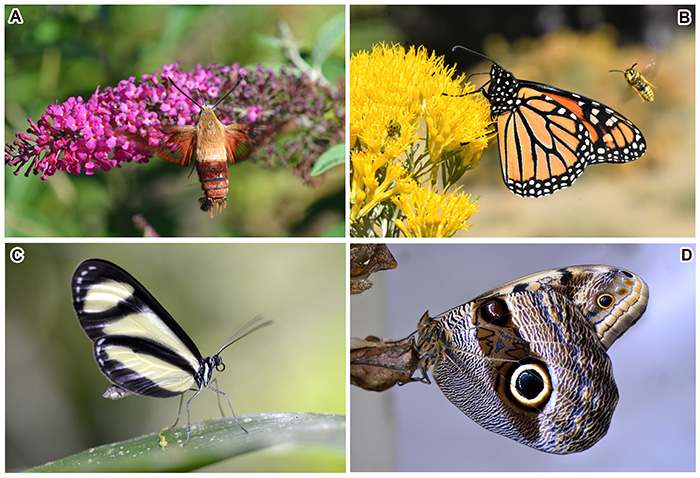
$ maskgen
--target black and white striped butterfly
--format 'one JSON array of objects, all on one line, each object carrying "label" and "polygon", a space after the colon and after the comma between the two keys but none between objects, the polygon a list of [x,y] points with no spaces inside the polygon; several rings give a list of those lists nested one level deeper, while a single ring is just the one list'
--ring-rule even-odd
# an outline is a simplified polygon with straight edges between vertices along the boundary
[{"label": "black and white striped butterfly", "polygon": [[[103,394],[104,398],[118,399],[130,394],[161,398],[181,396],[189,390],[195,390],[194,394],[187,402],[188,427],[186,445],[190,435],[190,419],[189,404],[205,387],[226,399],[235,420],[235,413],[225,393],[211,385],[213,370],[222,371],[226,368],[219,354],[226,348],[261,327],[269,325],[271,321],[261,322],[262,317],[257,317],[246,324],[213,356],[204,358],[192,340],[174,319],[143,285],[127,272],[113,263],[99,259],[88,259],[77,266],[72,278],[71,287],[74,309],[80,324],[94,344],[94,355],[100,370],[112,384]],[[178,423],[180,412],[173,426]]]}]

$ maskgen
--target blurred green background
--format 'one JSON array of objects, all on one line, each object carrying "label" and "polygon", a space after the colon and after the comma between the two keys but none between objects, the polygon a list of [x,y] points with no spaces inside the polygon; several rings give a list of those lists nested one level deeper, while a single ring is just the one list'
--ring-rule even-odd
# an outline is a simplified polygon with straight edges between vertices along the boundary
[{"label": "blurred green background", "polygon": [[[505,6],[381,6],[359,5],[350,8],[350,51],[371,50],[373,44],[384,42],[426,46],[427,50],[446,57],[446,65],[456,64],[458,72],[489,73],[492,64],[464,51],[451,52],[454,45],[461,45],[488,55],[517,78],[544,83],[593,98],[615,109],[636,124],[645,136],[648,148],[646,154],[635,162],[622,165],[593,165],[569,188],[540,199],[521,198],[511,193],[503,184],[497,146],[484,153],[479,165],[462,178],[463,191],[480,197],[480,209],[471,219],[475,227],[459,232],[456,236],[501,237],[563,236],[570,237],[691,237],[695,231],[695,26],[677,25],[677,7],[662,5],[626,6],[573,5]],[[629,68],[633,63],[656,88],[654,103],[643,103],[621,74],[608,71]],[[489,81],[488,74],[471,77],[471,81],[479,87]],[[651,61],[656,65],[647,71],[646,67]],[[686,7],[695,13],[693,5]]]},{"label": "blurred green background", "polygon": [[[170,6],[26,5],[19,7],[25,23],[6,26],[6,141],[13,141],[15,132],[28,129],[27,117],[37,120],[49,104],[75,96],[90,97],[97,87],[116,86],[120,80],[152,73],[169,63],[178,61],[183,71],[215,63],[250,65],[261,64],[272,69],[288,62],[283,53],[269,43],[269,38],[277,35],[279,21],[286,21],[302,55],[309,54],[322,29],[344,17],[344,5],[318,6],[269,5],[249,6]],[[35,176],[14,176],[12,168],[6,168],[6,235],[11,236],[134,236],[140,234],[131,221],[134,213],[142,213],[162,236],[340,236],[344,234],[344,167],[332,168],[315,188],[307,186],[288,168],[262,168],[249,161],[230,166],[229,207],[213,221],[197,207],[201,191],[196,175],[189,177],[189,170],[155,158],[146,165],[131,164],[91,176],[58,173],[46,182]],[[341,39],[332,45],[332,54],[322,66],[323,75],[331,82],[345,75],[345,43]],[[4,8],[8,18],[11,7]]]},{"label": "blurred green background", "polygon": [[[101,397],[109,384],[94,361],[91,342],[80,327],[71,307],[70,278],[78,262],[94,256],[113,261],[134,275],[178,321],[205,356],[212,356],[240,327],[258,314],[275,322],[272,326],[263,328],[225,350],[222,355],[227,370],[215,374],[221,390],[226,392],[237,415],[282,412],[346,413],[346,341],[345,244],[157,244],[7,244],[6,249],[6,401],[6,470],[16,471],[81,451],[90,447],[151,433],[175,422],[180,398],[165,399],[131,396],[114,401]],[[345,456],[328,450],[303,447],[276,447],[222,464],[225,469],[241,471],[345,471]],[[205,390],[191,403],[192,424],[220,416],[215,393]],[[9,258],[11,250],[18,245],[24,250],[24,262],[14,264]],[[184,414],[178,425],[186,425]]]}]

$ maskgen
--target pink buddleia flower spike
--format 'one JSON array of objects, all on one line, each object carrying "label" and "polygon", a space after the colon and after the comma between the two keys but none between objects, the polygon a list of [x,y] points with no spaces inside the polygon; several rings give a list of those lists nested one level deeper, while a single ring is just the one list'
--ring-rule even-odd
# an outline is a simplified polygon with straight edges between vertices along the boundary
[{"label": "pink buddleia flower spike", "polygon": [[[14,142],[5,144],[5,164],[15,168],[14,175],[33,173],[46,180],[57,171],[90,175],[99,170],[108,171],[127,162],[146,163],[158,151],[166,137],[161,125],[194,125],[201,109],[176,90],[167,87],[167,77],[191,92],[198,90],[205,102],[213,102],[231,87],[240,76],[245,76],[229,99],[217,107],[217,115],[222,122],[258,122],[272,134],[282,129],[287,133],[283,145],[277,145],[269,138],[261,143],[250,158],[263,166],[293,165],[295,173],[309,183],[313,182],[310,172],[318,156],[330,147],[344,141],[344,81],[340,80],[337,85],[325,85],[313,81],[289,65],[275,71],[258,66],[249,71],[237,64],[200,66],[183,73],[176,62],[141,78],[138,82],[132,77],[122,81],[115,87],[98,88],[87,101],[79,97],[51,104],[36,122],[30,118],[28,131],[16,133]],[[300,134],[291,134],[296,129]]]}]

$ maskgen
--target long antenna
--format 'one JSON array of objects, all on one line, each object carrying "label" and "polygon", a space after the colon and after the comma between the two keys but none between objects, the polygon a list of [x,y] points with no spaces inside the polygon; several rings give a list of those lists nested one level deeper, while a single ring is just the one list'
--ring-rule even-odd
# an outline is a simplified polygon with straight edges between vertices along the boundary
[{"label": "long antenna", "polygon": [[[196,105],[202,109],[205,102],[204,101],[201,91],[197,90],[200,96],[202,102],[202,106],[194,100],[186,93],[174,83],[172,79],[168,76],[168,80],[172,86],[173,86],[181,93]],[[245,76],[241,75],[236,82],[232,88],[215,103],[212,107],[213,110],[232,92]]]},{"label": "long antenna", "polygon": [[199,104],[180,88],[178,87],[170,77],[168,77],[168,80],[172,86],[173,86],[181,93],[201,109],[203,107]]},{"label": "long antenna", "polygon": [[267,321],[259,324],[254,327],[252,326],[259,322],[264,318],[261,316],[257,316],[251,320],[240,329],[234,336],[230,338],[224,346],[223,345],[216,355],[220,355],[223,350],[234,343],[248,335],[261,328],[272,324],[273,323],[272,319]]},{"label": "long antenna", "polygon": [[453,52],[457,49],[462,49],[481,57],[488,60],[493,63],[496,64],[498,63],[494,61],[494,60],[487,56],[479,52],[470,49],[460,45],[455,45],[452,50]]},{"label": "long antenna", "polygon": [[212,109],[214,109],[232,92],[241,81],[244,77],[242,74],[238,79],[234,85],[224,96],[219,99],[215,105],[213,105]]}]

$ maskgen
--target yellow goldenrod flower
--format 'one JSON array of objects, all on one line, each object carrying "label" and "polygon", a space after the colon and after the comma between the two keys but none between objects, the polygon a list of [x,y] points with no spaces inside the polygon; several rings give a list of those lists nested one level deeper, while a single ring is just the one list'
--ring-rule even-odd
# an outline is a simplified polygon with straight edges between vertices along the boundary
[{"label": "yellow goldenrod flower", "polygon": [[[489,104],[481,93],[474,93],[474,87],[470,84],[464,84],[464,74],[452,79],[456,68],[445,68],[441,59],[435,63],[433,72],[426,80],[424,87],[426,99],[424,115],[431,161],[436,164],[443,160],[443,153],[458,152],[466,147],[473,152],[483,152],[488,147],[488,129],[491,124]],[[430,175],[434,183],[438,170],[434,169]]]},{"label": "yellow goldenrod flower", "polygon": [[446,194],[446,190],[441,193],[434,192],[431,187],[422,187],[415,182],[410,192],[400,195],[392,200],[400,207],[406,218],[405,223],[398,219],[395,220],[396,225],[406,237],[451,237],[459,230],[468,228],[472,225],[465,223],[478,209],[478,205],[471,199],[471,195],[459,193],[459,187],[452,193]]},{"label": "yellow goldenrod flower", "polygon": [[358,139],[362,146],[370,150],[379,151],[388,134],[388,128],[394,122],[401,125],[405,145],[418,139],[415,133],[418,127],[418,120],[422,110],[422,99],[416,86],[420,84],[421,70],[410,67],[416,63],[416,55],[407,55],[400,46],[388,47],[382,44],[374,47],[372,53],[360,52],[352,57],[350,68],[350,101],[351,145],[355,145]]},{"label": "yellow goldenrod flower", "polygon": [[408,176],[408,172],[399,165],[392,162],[388,155],[379,155],[366,151],[355,151],[351,157],[351,161],[353,172],[351,182],[350,194],[351,210],[350,217],[352,221],[362,217],[371,212],[377,205],[388,200],[393,196],[407,191],[409,183],[412,182]]},{"label": "yellow goldenrod flower", "polygon": [[[469,202],[464,195],[442,195],[432,190],[437,186],[438,171],[442,171],[443,188],[447,189],[459,179],[466,170],[475,166],[488,143],[491,122],[488,103],[481,93],[471,94],[474,86],[464,84],[464,74],[453,78],[456,67],[445,67],[443,57],[430,53],[423,47],[405,49],[399,45],[374,45],[372,52],[362,51],[352,56],[350,66],[350,138],[351,150],[350,213],[353,235],[373,235],[377,226],[383,233],[415,235],[407,225],[399,226],[402,212],[409,223],[408,209],[414,215],[425,207],[417,200],[434,201],[451,201],[462,209]],[[447,236],[468,226],[451,224],[462,213],[460,208],[432,226],[417,226],[421,235],[429,236],[431,231]],[[431,183],[430,194],[419,195],[420,184],[426,181],[427,174]],[[423,221],[436,220],[425,215]],[[410,200],[413,206],[403,208]]]}]

